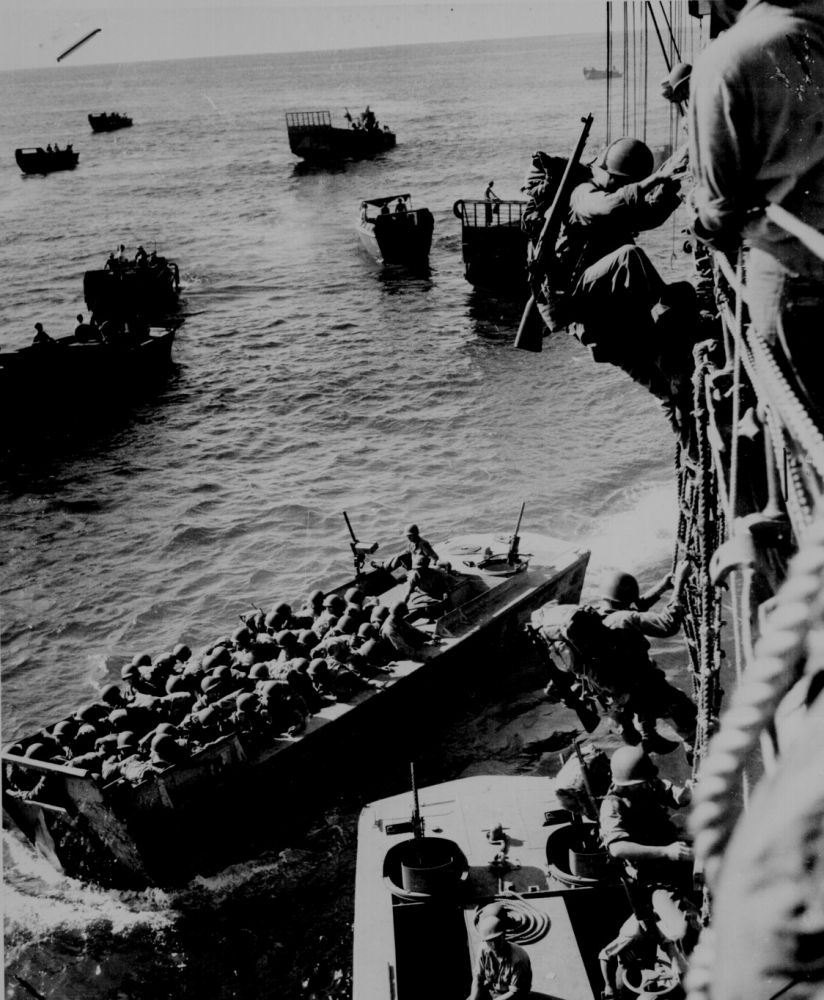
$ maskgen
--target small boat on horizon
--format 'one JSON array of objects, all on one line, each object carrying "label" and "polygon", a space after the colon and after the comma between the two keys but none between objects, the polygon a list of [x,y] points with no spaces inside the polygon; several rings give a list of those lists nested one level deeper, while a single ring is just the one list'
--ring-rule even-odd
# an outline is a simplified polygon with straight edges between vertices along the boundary
[{"label": "small boat on horizon", "polygon": [[70,143],[65,149],[52,150],[49,146],[46,150],[41,147],[31,148],[19,148],[15,150],[15,158],[18,165],[25,174],[46,174],[54,171],[74,169],[77,165],[79,160],[79,153],[74,151]]},{"label": "small boat on horizon", "polygon": [[389,264],[426,262],[431,246],[434,224],[434,217],[428,208],[413,209],[410,193],[362,201],[357,231],[360,239],[365,248],[378,260]]},{"label": "small boat on horizon", "polygon": [[600,70],[592,67],[582,69],[585,79],[592,80],[600,80],[614,78],[621,78],[624,74],[613,66],[611,70]]},{"label": "small boat on horizon", "polygon": [[125,127],[129,127],[133,125],[133,119],[125,115],[118,113],[101,113],[95,114],[89,113],[88,118],[89,122],[93,131],[98,133],[109,132]]}]

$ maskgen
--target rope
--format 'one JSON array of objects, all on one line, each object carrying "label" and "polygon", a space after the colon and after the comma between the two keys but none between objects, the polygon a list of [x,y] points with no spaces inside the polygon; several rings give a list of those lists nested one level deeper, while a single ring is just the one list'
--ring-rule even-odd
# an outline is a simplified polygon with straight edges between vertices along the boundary
[{"label": "rope", "polygon": [[510,920],[517,925],[506,933],[507,940],[521,945],[532,944],[540,940],[547,934],[550,924],[550,919],[548,915],[538,910],[519,895],[516,899],[506,898],[506,905]]},{"label": "rope", "polygon": [[612,15],[611,4],[607,2],[606,7],[606,121],[606,144],[609,145],[611,138],[611,82],[612,50]]},{"label": "rope", "polygon": [[649,55],[649,36],[648,17],[649,7],[646,3],[644,6],[644,67],[643,90],[643,141],[646,142],[647,138],[648,110]]}]

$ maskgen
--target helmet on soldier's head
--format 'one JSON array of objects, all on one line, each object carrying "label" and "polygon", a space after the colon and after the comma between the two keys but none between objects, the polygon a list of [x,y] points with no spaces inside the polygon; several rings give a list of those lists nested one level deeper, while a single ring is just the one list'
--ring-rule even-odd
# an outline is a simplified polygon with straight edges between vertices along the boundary
[{"label": "helmet on soldier's head", "polygon": [[298,644],[298,639],[294,632],[288,630],[284,630],[275,637],[278,644],[282,648],[292,647]]},{"label": "helmet on soldier's head", "polygon": [[384,621],[388,616],[390,612],[388,607],[385,605],[376,605],[371,612],[370,620],[378,625]]},{"label": "helmet on soldier's head", "polygon": [[268,669],[265,663],[257,663],[252,666],[249,672],[249,678],[255,680],[265,680],[269,679],[269,674]]},{"label": "helmet on soldier's head", "polygon": [[150,666],[152,662],[151,656],[147,653],[140,654],[136,654],[133,658],[131,662],[135,667],[144,666]]},{"label": "helmet on soldier's head", "polygon": [[122,667],[121,672],[121,680],[128,680],[134,676],[138,676],[139,672],[137,665],[132,662]]},{"label": "helmet on soldier's head", "polygon": [[357,623],[355,619],[347,614],[340,618],[335,628],[342,634],[355,634],[357,627]]},{"label": "helmet on soldier's head", "polygon": [[253,712],[258,704],[258,698],[254,693],[248,692],[238,696],[236,700],[236,709],[240,712]]},{"label": "helmet on soldier's head", "polygon": [[178,674],[172,674],[167,679],[165,685],[165,690],[167,694],[171,694],[188,690],[188,684],[182,675]]},{"label": "helmet on soldier's head", "polygon": [[396,601],[390,608],[390,615],[393,619],[404,616],[408,613],[408,605],[402,601]]},{"label": "helmet on soldier's head", "polygon": [[118,749],[123,749],[129,747],[137,747],[137,739],[134,733],[130,731],[124,731],[119,734],[117,738],[117,745]]},{"label": "helmet on soldier's head", "polygon": [[273,606],[272,613],[286,619],[292,616],[291,607],[287,602],[281,602]]},{"label": "helmet on soldier's head", "polygon": [[179,662],[186,662],[191,657],[192,653],[190,648],[184,644],[178,644],[173,649],[172,653]]},{"label": "helmet on soldier's head", "polygon": [[347,604],[355,604],[359,605],[363,603],[364,596],[361,590],[356,587],[352,587],[347,590],[344,595],[344,599]]},{"label": "helmet on soldier's head", "polygon": [[324,601],[324,607],[333,613],[339,615],[343,612],[346,606],[346,602],[342,596],[338,594],[329,594]]},{"label": "helmet on soldier's head", "polygon": [[613,783],[620,786],[640,784],[654,778],[658,773],[658,769],[651,759],[640,746],[624,746],[617,749],[610,760],[610,766]]},{"label": "helmet on soldier's head", "polygon": [[498,916],[492,915],[485,915],[479,920],[477,928],[478,933],[482,940],[486,941],[501,937],[504,935],[505,930],[503,922]]},{"label": "helmet on soldier's head", "polygon": [[121,690],[118,685],[113,683],[104,686],[100,693],[100,697],[103,702],[107,704],[115,704],[119,702],[121,698]]},{"label": "helmet on soldier's head", "polygon": [[419,536],[419,529],[417,525],[413,523],[408,525],[405,530],[405,535]]},{"label": "helmet on soldier's head", "polygon": [[236,646],[243,647],[247,646],[250,642],[252,637],[250,630],[245,626],[239,626],[233,633],[231,637]]},{"label": "helmet on soldier's head", "polygon": [[652,173],[654,165],[654,156],[648,146],[640,140],[628,137],[622,137],[612,142],[596,161],[596,166],[607,172],[610,176],[619,178],[628,183],[639,181],[647,177]]},{"label": "helmet on soldier's head", "polygon": [[629,606],[637,603],[640,597],[638,583],[635,577],[622,571],[605,574],[602,580],[600,591],[600,596],[611,603]]}]

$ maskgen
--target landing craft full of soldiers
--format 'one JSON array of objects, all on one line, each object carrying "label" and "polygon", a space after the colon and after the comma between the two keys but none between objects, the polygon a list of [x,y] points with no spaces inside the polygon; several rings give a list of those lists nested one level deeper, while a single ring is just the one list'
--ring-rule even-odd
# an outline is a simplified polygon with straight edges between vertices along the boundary
[{"label": "landing craft full of soldiers", "polygon": [[[824,567],[824,406],[815,339],[824,313],[824,10],[812,0],[605,4],[605,67],[583,66],[582,109],[569,117],[577,140],[565,156],[539,150],[526,158],[520,197],[501,197],[490,179],[481,198],[457,189],[451,212],[384,178],[387,164],[404,158],[404,122],[382,123],[376,111],[289,110],[284,135],[295,158],[295,198],[312,180],[365,164],[363,196],[337,225],[363,259],[363,283],[390,275],[393,295],[425,296],[432,252],[446,224],[467,283],[507,306],[509,365],[521,365],[570,334],[583,364],[616,368],[653,396],[674,453],[677,496],[670,571],[642,588],[633,565],[587,577],[590,549],[535,525],[527,497],[506,523],[457,523],[446,537],[434,536],[413,509],[382,518],[393,543],[359,536],[357,518],[340,509],[339,584],[321,587],[308,571],[302,596],[285,599],[274,583],[264,606],[238,609],[239,623],[218,622],[211,637],[120,657],[88,704],[21,735],[2,752],[4,823],[62,874],[111,890],[173,890],[221,875],[226,866],[282,849],[344,795],[359,801],[351,983],[354,1000],[404,1000],[430,992],[471,1000],[537,997],[577,1000],[662,996],[702,1000],[814,996],[824,980],[821,940],[822,678]],[[74,334],[53,336],[63,318],[40,316],[32,343],[0,354],[4,420],[45,434],[65,410],[141,401],[171,374],[173,341],[190,314],[186,278],[146,232],[143,245],[118,244],[105,261],[88,261]],[[457,719],[503,693],[531,693],[574,726],[551,774],[477,773],[421,784],[415,768]],[[73,142],[16,149],[23,182],[60,183],[51,173],[84,170],[84,149]],[[690,280],[667,280],[637,237],[680,224],[693,264]],[[632,102],[658,101],[670,118],[670,142],[656,144],[632,133]],[[663,641],[679,639],[691,687],[657,663]],[[129,115],[87,110],[94,134],[132,126]],[[649,80],[650,45],[667,65],[664,80]],[[139,115],[126,141],[159,126]],[[175,254],[172,228],[161,239]],[[593,149],[593,123],[605,140]]]}]

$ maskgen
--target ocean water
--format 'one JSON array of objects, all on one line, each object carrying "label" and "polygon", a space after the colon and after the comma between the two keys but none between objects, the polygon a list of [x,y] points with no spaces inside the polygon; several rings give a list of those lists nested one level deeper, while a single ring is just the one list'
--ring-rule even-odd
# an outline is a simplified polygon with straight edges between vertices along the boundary
[{"label": "ocean water", "polygon": [[[588,112],[595,113],[590,152],[605,141],[604,83],[583,81],[580,67],[603,64],[603,41],[595,35],[377,49],[0,73],[1,348],[27,345],[39,319],[52,334],[69,333],[82,304],[82,276],[119,244],[156,250],[180,263],[186,319],[176,338],[173,373],[158,392],[75,429],[68,411],[48,439],[13,448],[2,466],[2,724],[5,743],[88,702],[136,652],[161,653],[180,641],[200,647],[234,627],[240,612],[338,583],[351,570],[344,509],[359,535],[391,553],[410,519],[433,541],[463,527],[513,531],[521,502],[526,502],[523,529],[545,532],[593,547],[593,580],[601,567],[626,567],[646,581],[669,568],[677,515],[671,470],[675,443],[654,401],[619,371],[595,363],[574,339],[557,334],[538,356],[512,350],[521,307],[475,291],[463,278],[455,199],[481,197],[490,178],[500,196],[515,198],[533,150],[568,153]],[[182,892],[113,893],[60,877],[9,833],[4,833],[7,998],[31,996],[19,978],[45,997],[97,998],[348,996],[356,802],[334,811],[320,803],[315,836],[193,883]],[[575,728],[564,712],[526,694],[513,704],[480,705],[426,768],[432,781],[475,769],[551,768],[545,755],[522,753],[526,729],[537,743]],[[398,135],[398,148],[374,159],[330,169],[303,168],[289,152],[284,117],[286,110],[360,111],[368,104]],[[433,248],[426,274],[379,266],[360,247],[354,231],[361,199],[407,192],[436,216]],[[81,160],[74,172],[24,178],[13,161],[14,147],[72,142]],[[642,240],[667,281],[685,277],[690,267],[678,219]],[[114,109],[133,115],[135,127],[107,135],[91,134],[86,114]],[[647,136],[651,145],[670,141],[669,115],[651,103]],[[680,662],[673,646],[662,660],[677,674]],[[653,57],[651,78],[665,74]]]}]

